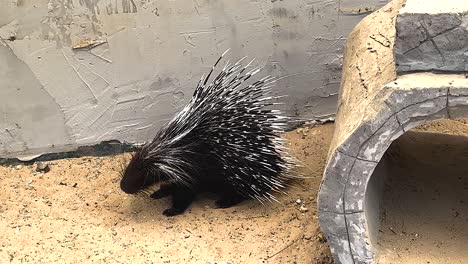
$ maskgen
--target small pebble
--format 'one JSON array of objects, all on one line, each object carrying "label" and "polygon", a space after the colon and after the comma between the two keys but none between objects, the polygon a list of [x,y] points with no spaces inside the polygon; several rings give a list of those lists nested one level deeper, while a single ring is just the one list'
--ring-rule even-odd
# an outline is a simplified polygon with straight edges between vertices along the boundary
[{"label": "small pebble", "polygon": [[37,162],[36,165],[36,170],[37,172],[41,172],[46,173],[50,171],[50,168],[48,163],[42,162]]},{"label": "small pebble", "polygon": [[297,199],[296,202],[297,204],[301,204],[302,203],[301,199]]},{"label": "small pebble", "polygon": [[303,213],[308,211],[308,208],[303,205],[302,204],[299,210],[300,212],[304,212]]},{"label": "small pebble", "polygon": [[326,240],[322,233],[319,233],[317,236],[318,240],[323,243],[327,241]]}]

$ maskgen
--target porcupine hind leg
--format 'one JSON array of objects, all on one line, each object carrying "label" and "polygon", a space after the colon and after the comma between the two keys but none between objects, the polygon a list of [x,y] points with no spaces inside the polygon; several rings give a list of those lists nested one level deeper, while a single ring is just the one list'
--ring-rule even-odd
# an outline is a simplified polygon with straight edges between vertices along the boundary
[{"label": "porcupine hind leg", "polygon": [[152,194],[151,193],[150,198],[155,199],[159,199],[172,195],[176,187],[174,183],[163,183],[162,185],[161,183],[160,189],[156,191]]},{"label": "porcupine hind leg", "polygon": [[172,197],[172,207],[167,209],[162,212],[166,216],[173,216],[181,214],[188,208],[193,201],[195,197],[195,193],[194,190],[185,187],[181,187],[179,186],[173,190]]},{"label": "porcupine hind leg", "polygon": [[216,202],[215,200],[215,205],[219,208],[228,208],[238,204],[247,199],[246,197],[241,195],[234,191],[231,191],[221,194],[221,196]]}]

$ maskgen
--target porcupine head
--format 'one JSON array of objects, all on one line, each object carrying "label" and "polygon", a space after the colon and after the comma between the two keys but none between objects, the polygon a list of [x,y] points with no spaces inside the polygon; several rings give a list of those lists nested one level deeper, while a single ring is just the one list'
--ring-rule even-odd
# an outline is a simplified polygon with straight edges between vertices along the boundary
[{"label": "porcupine head", "polygon": [[170,121],[161,128],[152,141],[146,144],[135,153],[124,171],[120,186],[125,193],[132,194],[146,192],[150,186],[160,183],[160,189],[149,196],[156,199],[172,195],[172,207],[162,213],[168,216],[180,214],[189,206],[195,195],[194,183],[204,186],[209,185],[221,193],[221,198],[215,202],[218,207],[226,208],[236,204],[247,198],[253,198],[261,202],[275,200],[274,192],[284,192],[285,184],[284,173],[294,167],[293,158],[289,156],[283,140],[279,135],[285,131],[290,119],[278,110],[268,108],[276,105],[275,100],[280,97],[271,95],[272,84],[276,79],[268,76],[246,85],[251,77],[259,72],[261,68],[247,69],[250,63],[245,66],[240,65],[242,60],[232,64],[228,62],[219,74],[210,82],[208,81],[213,71],[223,56],[221,56],[206,77],[201,78],[190,102]]},{"label": "porcupine head", "polygon": [[149,187],[154,184],[156,184],[160,181],[162,176],[162,180],[166,180],[165,179],[164,175],[159,176],[154,174],[154,168],[153,170],[149,167],[153,165],[149,163],[149,160],[145,160],[144,153],[145,152],[143,149],[139,149],[133,154],[131,159],[124,171],[122,177],[120,184],[120,187],[122,191],[128,194],[134,194],[139,192]]}]

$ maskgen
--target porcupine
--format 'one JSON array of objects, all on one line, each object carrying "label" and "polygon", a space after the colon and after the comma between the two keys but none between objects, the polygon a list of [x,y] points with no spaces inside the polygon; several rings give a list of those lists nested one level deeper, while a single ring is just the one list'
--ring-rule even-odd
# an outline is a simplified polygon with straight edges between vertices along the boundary
[{"label": "porcupine", "polygon": [[251,78],[263,68],[258,66],[248,70],[253,60],[245,66],[241,65],[244,58],[233,64],[227,63],[220,73],[209,83],[210,77],[227,51],[217,61],[206,76],[202,76],[189,103],[171,120],[162,127],[151,142],[145,144],[134,153],[129,163],[123,172],[120,187],[126,194],[134,194],[144,192],[150,187],[159,183],[160,189],[149,195],[155,199],[172,195],[172,206],[162,213],[168,217],[184,213],[199,192],[213,192],[218,194],[219,198],[215,203],[218,208],[231,207],[250,197],[261,202],[276,201],[275,193],[285,193],[289,170],[295,166],[294,159],[288,154],[284,139],[279,136],[288,128],[292,118],[287,116],[280,110],[274,109],[280,96],[272,96],[272,84],[278,79],[269,76],[250,82]]}]

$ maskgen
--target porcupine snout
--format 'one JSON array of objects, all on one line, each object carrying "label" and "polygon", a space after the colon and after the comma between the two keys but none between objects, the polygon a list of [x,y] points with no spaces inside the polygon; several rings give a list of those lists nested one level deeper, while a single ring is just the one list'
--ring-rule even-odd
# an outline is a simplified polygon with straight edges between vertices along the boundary
[{"label": "porcupine snout", "polygon": [[124,177],[120,182],[120,187],[123,192],[127,194],[133,194],[139,191],[140,187],[138,183],[134,182],[133,182],[129,179]]},{"label": "porcupine snout", "polygon": [[132,160],[129,165],[124,172],[120,182],[120,187],[122,191],[128,194],[134,194],[138,192],[147,187],[148,184],[145,178],[145,173],[140,168],[139,170],[137,165],[136,167],[134,160]]}]

